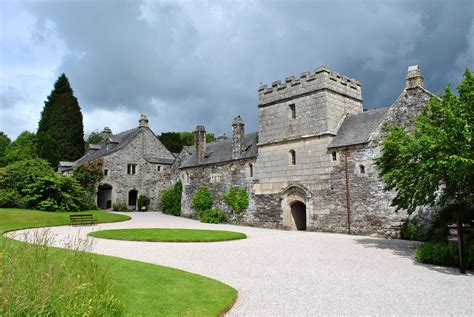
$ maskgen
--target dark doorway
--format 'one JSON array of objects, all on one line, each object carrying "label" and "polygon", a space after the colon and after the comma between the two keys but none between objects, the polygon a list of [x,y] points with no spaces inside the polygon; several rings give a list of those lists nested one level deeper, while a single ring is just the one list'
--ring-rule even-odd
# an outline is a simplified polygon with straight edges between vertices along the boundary
[{"label": "dark doorway", "polygon": [[97,200],[97,206],[101,209],[111,209],[112,201],[112,186],[108,184],[101,184],[103,185],[99,185],[98,189]]},{"label": "dark doorway", "polygon": [[128,205],[131,207],[136,207],[137,201],[137,197],[138,193],[137,190],[131,190],[129,193],[129,197],[128,201],[129,201]]},{"label": "dark doorway", "polygon": [[291,213],[295,223],[297,231],[298,230],[306,230],[307,225],[306,224],[306,207],[304,203],[297,201],[298,202],[294,202],[291,206]]}]

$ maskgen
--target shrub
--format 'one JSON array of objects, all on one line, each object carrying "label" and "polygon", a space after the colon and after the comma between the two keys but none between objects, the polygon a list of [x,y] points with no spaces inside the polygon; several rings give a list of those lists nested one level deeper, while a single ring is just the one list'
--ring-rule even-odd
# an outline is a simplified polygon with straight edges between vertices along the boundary
[{"label": "shrub", "polygon": [[19,193],[16,190],[12,189],[0,189],[0,207],[3,208],[15,208],[19,206],[21,197]]},{"label": "shrub", "polygon": [[[89,207],[83,209],[97,209],[96,205],[95,196],[97,187],[100,181],[103,177],[103,158],[99,158],[80,166],[74,169],[73,173],[73,177],[81,186],[84,190],[85,194],[83,198],[83,205]],[[95,208],[88,208],[92,206]]]},{"label": "shrub", "polygon": [[22,191],[23,196],[21,200],[21,205],[27,208],[33,209],[37,209],[45,211],[56,211],[60,210],[65,211],[78,211],[82,208],[81,200],[84,196],[84,191],[73,177],[64,177],[54,174],[54,176],[48,176],[37,179],[35,182],[28,185]]},{"label": "shrub", "polygon": [[221,223],[226,222],[227,218],[226,214],[216,209],[209,209],[211,210],[206,210],[201,213],[201,222],[206,223],[212,223],[217,224]]},{"label": "shrub", "polygon": [[121,313],[121,306],[117,298],[108,272],[98,264],[94,255],[85,252],[86,243],[79,241],[70,243],[76,250],[58,252],[46,246],[52,238],[44,236],[34,237],[34,241],[39,244],[15,243],[8,239],[3,239],[0,243],[0,248],[3,252],[0,262],[0,316],[115,316]]},{"label": "shrub", "polygon": [[444,243],[436,242],[434,243],[428,242],[416,250],[416,259],[420,262],[430,264],[445,266],[456,266],[459,264],[458,249],[457,245],[453,243]]},{"label": "shrub", "polygon": [[163,191],[161,199],[161,207],[163,213],[168,214],[179,216],[181,212],[181,202],[182,188],[182,184],[179,180],[174,186],[164,191]]},{"label": "shrub", "polygon": [[212,209],[213,203],[213,197],[209,190],[205,187],[200,187],[197,191],[192,200],[193,208],[201,215],[206,210]]},{"label": "shrub", "polygon": [[232,187],[224,196],[225,201],[230,205],[234,213],[234,217],[239,223],[244,212],[249,206],[249,197],[246,188],[242,187],[243,188],[238,188]]},{"label": "shrub", "polygon": [[124,203],[114,203],[112,206],[113,211],[131,211],[127,208],[129,207]]},{"label": "shrub", "polygon": [[150,199],[145,195],[139,195],[138,202],[137,201],[138,207],[138,211],[141,211],[142,209],[142,207],[146,207],[145,210],[148,209],[149,203],[150,203]]},{"label": "shrub", "polygon": [[9,165],[3,168],[0,168],[0,189],[15,189],[19,193],[28,185],[34,183],[39,179],[45,177],[53,177],[57,175],[49,165],[47,161],[40,159],[29,159],[31,160],[20,161]]},{"label": "shrub", "polygon": [[407,219],[407,220],[403,225],[401,229],[401,239],[408,240],[413,240],[420,241],[420,240],[422,236],[422,231],[415,219],[413,220]]}]

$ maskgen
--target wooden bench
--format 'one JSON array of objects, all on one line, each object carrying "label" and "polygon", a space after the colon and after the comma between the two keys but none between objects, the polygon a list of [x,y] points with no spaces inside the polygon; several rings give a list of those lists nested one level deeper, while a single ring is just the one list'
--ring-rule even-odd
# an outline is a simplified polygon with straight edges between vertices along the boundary
[{"label": "wooden bench", "polygon": [[94,215],[90,214],[79,214],[75,215],[70,215],[70,221],[71,225],[93,225],[97,224],[97,219],[92,216]]}]

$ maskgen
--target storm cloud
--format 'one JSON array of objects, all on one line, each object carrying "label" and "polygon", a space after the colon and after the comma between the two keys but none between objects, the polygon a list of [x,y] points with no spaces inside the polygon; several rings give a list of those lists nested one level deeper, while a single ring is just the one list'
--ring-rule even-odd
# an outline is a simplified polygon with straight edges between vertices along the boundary
[{"label": "storm cloud", "polygon": [[228,132],[233,117],[239,114],[245,119],[247,132],[258,129],[257,104],[257,89],[260,83],[268,83],[324,65],[333,70],[360,80],[366,109],[390,105],[403,89],[407,66],[419,63],[425,79],[426,88],[440,94],[448,83],[457,85],[465,68],[474,66],[474,8],[471,0],[453,2],[443,1],[209,1],[75,1],[65,2],[51,1],[19,3],[1,2],[2,22],[0,45],[1,52],[0,128],[13,138],[24,129],[34,130],[45,99],[58,75],[63,72],[68,76],[84,113],[86,130],[100,129],[108,124],[115,132],[137,126],[140,113],[147,113],[154,132],[192,130],[198,124],[204,124],[209,132]]}]

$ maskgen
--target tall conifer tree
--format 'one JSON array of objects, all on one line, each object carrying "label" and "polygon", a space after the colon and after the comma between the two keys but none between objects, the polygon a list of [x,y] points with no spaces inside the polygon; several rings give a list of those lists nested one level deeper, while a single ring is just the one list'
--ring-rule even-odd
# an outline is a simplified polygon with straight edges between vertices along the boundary
[{"label": "tall conifer tree", "polygon": [[51,93],[45,102],[44,108],[41,114],[37,135],[37,146],[38,156],[47,160],[53,167],[57,167],[60,160],[73,161],[82,156],[84,152],[84,135],[83,118],[79,104],[74,95],[68,79],[64,73],[57,80]]}]

